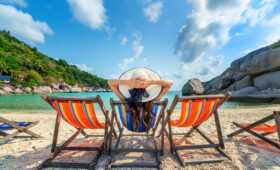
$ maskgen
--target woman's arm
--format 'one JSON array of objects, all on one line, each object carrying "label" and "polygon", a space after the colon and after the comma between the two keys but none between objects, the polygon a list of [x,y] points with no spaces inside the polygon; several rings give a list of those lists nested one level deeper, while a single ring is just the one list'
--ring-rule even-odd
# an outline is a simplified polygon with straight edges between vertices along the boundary
[{"label": "woman's arm", "polygon": [[119,92],[118,87],[120,85],[128,85],[132,87],[133,88],[142,88],[141,84],[141,80],[135,78],[135,79],[128,80],[112,79],[108,80],[108,83],[111,89],[117,96],[120,100],[125,100],[125,97]]},{"label": "woman's arm", "polygon": [[170,80],[166,80],[162,79],[160,80],[149,80],[152,82],[149,84],[153,85],[151,84],[159,85],[163,86],[162,92],[160,94],[155,100],[156,101],[160,101],[165,95],[171,87],[173,84],[174,83]]},{"label": "woman's arm", "polygon": [[129,80],[125,80],[113,79],[108,80],[108,83],[111,89],[117,96],[120,100],[125,100],[125,97],[119,92],[118,87],[120,85],[128,85],[132,87],[133,88],[146,88],[151,85],[159,85],[163,86],[162,92],[160,94],[155,100],[157,101],[161,100],[171,87],[173,84],[174,83],[170,80],[162,80],[164,79],[156,80],[150,80],[139,77],[134,79]]}]

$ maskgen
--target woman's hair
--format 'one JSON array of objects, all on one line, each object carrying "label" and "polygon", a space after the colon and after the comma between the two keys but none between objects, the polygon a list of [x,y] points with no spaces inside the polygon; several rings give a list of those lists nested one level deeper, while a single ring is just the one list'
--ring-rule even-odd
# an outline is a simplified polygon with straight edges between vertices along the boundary
[{"label": "woman's hair", "polygon": [[141,113],[143,117],[143,122],[145,127],[146,127],[147,132],[148,132],[150,128],[150,124],[152,117],[155,113],[153,113],[153,105],[152,101],[148,101],[150,102],[142,102],[140,106],[136,106],[135,104],[128,102],[128,106],[127,113],[130,113],[131,118],[134,120],[134,124],[133,126],[134,130],[136,130],[138,129],[141,122]]}]

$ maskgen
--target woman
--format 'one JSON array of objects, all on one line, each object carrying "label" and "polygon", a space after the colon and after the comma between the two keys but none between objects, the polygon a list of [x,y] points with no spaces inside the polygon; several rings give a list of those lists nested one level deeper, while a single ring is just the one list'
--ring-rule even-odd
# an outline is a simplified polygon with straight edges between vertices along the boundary
[{"label": "woman", "polygon": [[152,101],[160,101],[169,90],[174,83],[170,80],[166,80],[160,79],[159,75],[153,71],[146,68],[135,68],[130,70],[129,70],[121,75],[119,79],[111,79],[107,81],[110,87],[120,100],[127,101],[128,103],[128,107],[127,112],[130,112],[132,120],[134,118],[134,130],[138,129],[140,122],[140,117],[143,116],[143,122],[148,132],[150,128],[150,124],[151,118],[153,114],[153,106]]}]

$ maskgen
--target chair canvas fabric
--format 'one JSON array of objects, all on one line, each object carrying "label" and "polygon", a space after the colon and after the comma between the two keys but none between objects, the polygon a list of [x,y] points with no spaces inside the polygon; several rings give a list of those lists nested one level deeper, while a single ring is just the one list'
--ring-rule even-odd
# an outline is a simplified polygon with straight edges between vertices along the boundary
[{"label": "chair canvas fabric", "polygon": [[[2,131],[11,130],[15,128],[11,126],[4,123],[3,123],[1,124],[0,125],[0,131]],[[25,127],[33,123],[34,122],[13,122],[13,123],[18,125],[22,127]]]},{"label": "chair canvas fabric", "polygon": [[212,115],[219,105],[220,105],[224,102],[224,98],[218,98],[214,99],[199,99],[185,100],[182,102],[181,111],[181,115],[179,119],[180,120],[171,120],[171,126],[176,127],[188,127],[193,126],[191,127],[197,126],[201,124],[207,120]]},{"label": "chair canvas fabric", "polygon": [[[140,118],[140,122],[139,126],[137,130],[134,129],[134,121],[131,117],[131,112],[128,112],[127,110],[128,104],[126,104],[120,103],[122,104],[118,104],[118,108],[119,114],[120,119],[124,127],[125,126],[129,131],[136,132],[146,132],[147,130],[144,124],[143,119],[143,114],[141,114]],[[153,114],[151,114],[151,118],[150,125],[151,129],[153,127],[155,123],[156,117],[158,110],[158,104],[154,104],[153,109]]]},{"label": "chair canvas fabric", "polygon": [[52,100],[49,102],[51,102],[56,110],[60,117],[68,123],[78,128],[87,129],[104,129],[105,125],[104,123],[100,124],[96,116],[94,106],[92,102],[88,101],[58,100]]},{"label": "chair canvas fabric", "polygon": [[[277,132],[276,125],[273,125],[271,126],[267,124],[263,123],[251,129],[253,130],[262,132],[267,133],[275,133]],[[240,123],[241,126],[245,127],[250,125],[250,123]]]}]

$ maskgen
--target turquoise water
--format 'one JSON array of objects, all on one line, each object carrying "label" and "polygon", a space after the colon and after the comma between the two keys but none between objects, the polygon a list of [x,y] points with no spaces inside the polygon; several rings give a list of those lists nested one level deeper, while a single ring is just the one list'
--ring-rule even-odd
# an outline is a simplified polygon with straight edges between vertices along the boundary
[{"label": "turquoise water", "polygon": [[[0,96],[0,112],[3,111],[28,111],[32,112],[43,111],[49,111],[53,110],[41,97],[41,95],[33,94],[23,94],[21,95],[16,95]],[[110,98],[112,98],[116,100],[118,99],[114,93],[112,92],[94,92],[92,93],[68,93],[52,94],[50,95],[57,96],[86,97],[94,97],[98,95],[101,97],[104,103],[107,110],[111,110],[109,102]],[[225,108],[241,106],[250,106],[255,105],[257,104],[252,104],[233,102],[227,102],[222,105],[222,108]],[[177,94],[181,95],[181,91],[174,91],[167,94],[166,97],[169,101],[168,106],[170,106],[175,95]],[[180,109],[180,104],[179,106],[178,104],[176,109]],[[99,107],[94,107],[97,109],[95,110],[100,110]]]}]

